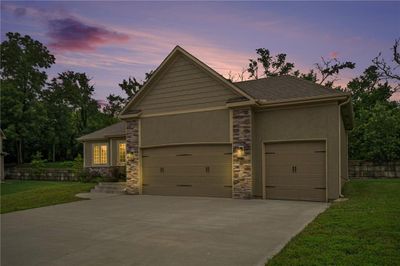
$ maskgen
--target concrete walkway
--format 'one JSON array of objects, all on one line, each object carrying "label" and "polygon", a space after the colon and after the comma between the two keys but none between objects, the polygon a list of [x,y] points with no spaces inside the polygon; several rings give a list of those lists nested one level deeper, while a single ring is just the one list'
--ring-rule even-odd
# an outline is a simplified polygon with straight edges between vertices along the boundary
[{"label": "concrete walkway", "polygon": [[1,215],[1,266],[14,265],[18,266],[29,265],[174,265],[261,265],[271,256],[277,252],[296,234],[318,214],[327,208],[327,204],[321,203],[286,201],[240,200],[213,198],[117,195],[112,197],[101,197],[94,199],[17,212]]}]

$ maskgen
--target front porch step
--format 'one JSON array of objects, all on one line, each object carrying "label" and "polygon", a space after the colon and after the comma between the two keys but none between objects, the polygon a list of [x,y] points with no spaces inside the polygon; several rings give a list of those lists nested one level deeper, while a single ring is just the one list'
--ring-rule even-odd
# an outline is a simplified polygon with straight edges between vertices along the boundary
[{"label": "front porch step", "polygon": [[125,194],[126,182],[101,182],[94,187],[90,192],[108,193],[119,194]]}]

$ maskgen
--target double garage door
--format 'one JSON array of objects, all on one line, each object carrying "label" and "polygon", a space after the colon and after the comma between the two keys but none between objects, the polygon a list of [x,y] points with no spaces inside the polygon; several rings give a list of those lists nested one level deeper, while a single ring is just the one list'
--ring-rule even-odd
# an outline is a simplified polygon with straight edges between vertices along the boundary
[{"label": "double garage door", "polygon": [[325,141],[308,141],[306,142],[293,142],[271,143],[265,144],[265,169],[266,177],[265,187],[266,197],[270,199],[284,199],[299,200],[322,201],[326,201],[326,154]]},{"label": "double garage door", "polygon": [[232,193],[232,156],[231,145],[185,145],[181,146],[177,146],[154,148],[147,148],[142,150],[143,190],[143,194],[164,195],[193,196],[202,196],[231,197]]}]

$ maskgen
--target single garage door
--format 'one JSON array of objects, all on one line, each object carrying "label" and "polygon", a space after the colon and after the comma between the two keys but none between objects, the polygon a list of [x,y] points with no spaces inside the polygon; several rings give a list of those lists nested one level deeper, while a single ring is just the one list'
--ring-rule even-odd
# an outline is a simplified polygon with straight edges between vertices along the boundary
[{"label": "single garage door", "polygon": [[231,197],[232,193],[232,167],[231,169],[232,161],[231,145],[186,145],[182,146],[177,146],[142,149],[143,189],[143,194],[164,195],[191,196],[202,196]]},{"label": "single garage door", "polygon": [[293,142],[275,143],[265,144],[265,151],[266,189],[266,197],[272,199],[287,199],[298,200],[321,201],[326,201],[326,154],[325,141],[311,141],[307,142]]}]

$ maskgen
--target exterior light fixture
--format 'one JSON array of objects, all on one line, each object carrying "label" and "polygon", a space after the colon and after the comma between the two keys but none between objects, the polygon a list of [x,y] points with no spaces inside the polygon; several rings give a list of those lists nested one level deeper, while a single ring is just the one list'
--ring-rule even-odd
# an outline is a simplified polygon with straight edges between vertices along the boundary
[{"label": "exterior light fixture", "polygon": [[136,157],[134,153],[132,152],[128,152],[126,156],[128,161],[134,160]]},{"label": "exterior light fixture", "polygon": [[235,152],[237,157],[239,158],[243,158],[245,155],[244,147],[242,146],[240,146],[236,148],[236,152]]}]

